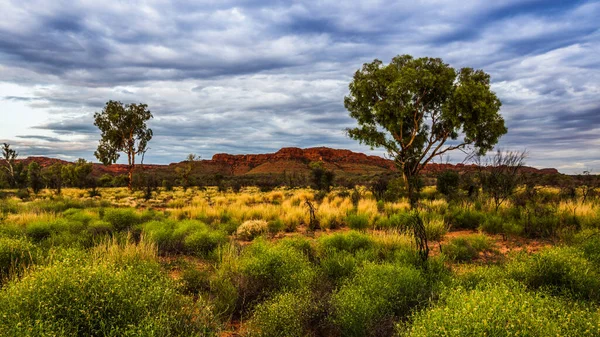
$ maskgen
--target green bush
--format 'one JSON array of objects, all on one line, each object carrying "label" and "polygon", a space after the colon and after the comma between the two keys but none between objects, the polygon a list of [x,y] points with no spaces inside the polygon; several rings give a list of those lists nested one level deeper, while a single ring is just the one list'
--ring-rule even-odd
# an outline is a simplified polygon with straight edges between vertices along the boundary
[{"label": "green bush", "polygon": [[460,176],[458,172],[451,170],[446,170],[437,176],[436,188],[438,192],[439,192],[447,197],[452,197],[457,195],[459,188],[460,180]]},{"label": "green bush", "polygon": [[421,272],[413,267],[400,266],[389,264],[382,265],[368,264],[357,272],[353,278],[349,279],[332,295],[331,302],[332,313],[330,319],[343,336],[374,336],[389,335],[393,327],[392,323],[395,318],[407,315],[420,301],[425,299],[427,291],[427,283]]},{"label": "green bush", "polygon": [[182,287],[184,292],[188,294],[196,295],[201,292],[210,291],[210,275],[207,271],[198,269],[194,266],[188,266],[183,270],[181,278]]},{"label": "green bush", "polygon": [[311,285],[316,274],[307,257],[295,248],[285,245],[274,245],[259,239],[244,249],[239,256],[228,256],[217,271],[211,286],[211,290],[216,293],[218,310],[228,314],[245,312],[264,299],[278,292],[283,291],[305,289]]},{"label": "green bush", "polygon": [[477,229],[484,220],[486,215],[480,212],[466,209],[455,208],[450,210],[446,216],[446,222],[450,224],[452,228],[457,229]]},{"label": "green bush", "polygon": [[496,215],[488,214],[485,218],[483,222],[481,224],[479,228],[483,231],[487,233],[494,234],[503,233],[504,225],[506,221],[506,220],[501,217]]},{"label": "green bush", "polygon": [[364,214],[356,214],[350,213],[352,214],[348,214],[346,218],[346,222],[351,229],[355,230],[359,230],[361,231],[366,230],[369,225],[369,219],[368,215]]},{"label": "green bush", "polygon": [[372,248],[375,244],[374,240],[368,235],[353,231],[346,233],[339,233],[331,235],[321,236],[318,240],[320,248],[325,251],[331,250],[346,251],[351,253],[355,253],[360,250],[364,250]]},{"label": "green bush", "polygon": [[583,253],[573,248],[564,247],[560,248],[553,248],[547,249],[535,254],[512,261],[507,266],[507,272],[510,277],[521,282],[532,289],[542,288],[556,294],[562,294],[584,299],[600,300],[600,275],[594,265],[584,257]]},{"label": "green bush", "polygon": [[126,231],[132,229],[136,224],[140,223],[140,216],[132,209],[121,209],[112,208],[104,210],[103,220],[109,222],[113,227],[117,231]]},{"label": "green bush", "polygon": [[435,307],[421,311],[414,316],[411,324],[398,324],[398,331],[400,336],[422,337],[427,336],[470,336],[474,337],[483,336],[598,336],[600,332],[600,315],[597,310],[575,302],[569,302],[539,293],[529,292],[517,284],[501,284],[493,286],[480,288],[474,290],[456,289],[449,289],[443,294],[441,302]]},{"label": "green bush", "polygon": [[399,213],[393,214],[389,216],[390,228],[401,230],[407,230],[412,229],[412,225],[414,220],[413,215],[412,213],[408,212],[401,212],[403,213]]},{"label": "green bush", "polygon": [[200,332],[202,327],[195,323],[193,315],[193,302],[189,299],[177,294],[171,280],[161,273],[159,265],[151,262],[140,261],[126,266],[121,266],[106,262],[96,262],[67,260],[40,269],[8,284],[0,293],[0,336],[56,336],[110,336],[189,335]]},{"label": "green bush", "polygon": [[148,239],[155,243],[162,254],[171,253],[183,253],[200,256],[206,256],[221,244],[227,242],[227,236],[225,232],[211,229],[205,224],[196,220],[173,221],[167,220],[162,221],[152,221],[144,224],[142,227],[144,234],[147,235]]},{"label": "green bush", "polygon": [[478,257],[480,252],[492,250],[492,243],[486,235],[480,234],[458,237],[453,239],[446,245],[442,248],[443,253],[451,259],[460,262],[465,262],[473,260]]},{"label": "green bush", "polygon": [[185,252],[188,254],[199,256],[205,256],[216,249],[220,245],[228,241],[226,233],[221,231],[211,230],[206,230],[204,231],[196,231],[191,233],[185,237],[183,244]]},{"label": "green bush", "polygon": [[269,234],[274,235],[284,230],[285,226],[285,223],[280,219],[274,219],[276,220],[269,221],[267,227]]},{"label": "green bush", "polygon": [[600,266],[600,232],[596,231],[592,232],[588,231],[584,231],[579,235],[584,237],[578,245],[578,246],[583,253],[586,258],[594,263],[598,266]]},{"label": "green bush", "polygon": [[50,237],[53,231],[53,227],[52,223],[44,222],[35,222],[27,225],[25,231],[26,235],[31,238],[35,242],[39,242]]},{"label": "green bush", "polygon": [[19,209],[19,204],[17,201],[13,200],[8,200],[0,199],[0,214],[6,215],[7,214],[14,214],[18,213]]},{"label": "green bush", "polygon": [[284,337],[300,337],[310,335],[310,325],[311,319],[315,311],[315,304],[308,292],[304,291],[297,291],[282,293],[259,305],[255,308],[253,319],[250,324],[257,336],[262,336],[275,337],[279,336]]},{"label": "green bush", "polygon": [[363,261],[360,261],[350,253],[343,251],[333,251],[321,259],[319,265],[321,274],[334,285],[338,285],[347,278],[354,275],[356,271]]},{"label": "green bush", "polygon": [[24,238],[16,238],[0,237],[0,282],[10,274],[13,270],[17,270],[23,268],[32,263],[35,255],[33,244]]},{"label": "green bush", "polygon": [[113,230],[113,226],[109,222],[101,220],[95,220],[89,223],[87,230],[94,237],[106,235],[110,234]]},{"label": "green bush", "polygon": [[71,208],[63,212],[63,216],[67,219],[77,222],[81,223],[86,226],[95,218],[93,216],[84,212],[83,210],[74,208]]}]

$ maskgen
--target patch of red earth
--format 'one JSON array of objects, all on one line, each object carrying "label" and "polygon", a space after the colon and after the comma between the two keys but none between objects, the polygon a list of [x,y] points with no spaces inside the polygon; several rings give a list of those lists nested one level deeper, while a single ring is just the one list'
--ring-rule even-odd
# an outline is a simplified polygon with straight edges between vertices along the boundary
[{"label": "patch of red earth", "polygon": [[499,234],[488,234],[473,230],[458,230],[449,232],[445,235],[442,241],[438,242],[430,242],[430,246],[432,255],[438,255],[445,244],[447,244],[453,239],[478,234],[483,234],[490,238],[493,242],[493,251],[481,252],[479,258],[480,262],[497,262],[512,253],[525,251],[527,254],[535,253],[545,248],[553,246],[554,244],[551,240],[543,239],[532,239],[516,236],[506,236]]}]

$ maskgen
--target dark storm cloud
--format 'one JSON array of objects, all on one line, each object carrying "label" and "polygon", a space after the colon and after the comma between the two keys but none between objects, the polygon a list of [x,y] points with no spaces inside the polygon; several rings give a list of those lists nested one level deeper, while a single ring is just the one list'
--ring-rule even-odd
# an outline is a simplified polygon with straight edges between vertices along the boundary
[{"label": "dark storm cloud", "polygon": [[20,135],[16,137],[23,139],[27,139],[40,140],[50,142],[62,142],[64,141],[56,137],[45,136],[35,135]]},{"label": "dark storm cloud", "polygon": [[246,153],[272,152],[283,146],[331,146],[363,151],[369,150],[346,137],[343,130],[355,124],[342,106],[352,74],[364,63],[377,58],[387,62],[397,54],[440,57],[453,66],[482,68],[492,75],[493,87],[504,104],[502,111],[510,131],[498,145],[505,147],[530,149],[530,165],[555,166],[572,171],[598,157],[600,61],[596,57],[600,51],[600,2],[550,0],[378,2],[344,1],[308,1],[298,2],[243,0],[188,2],[81,2],[40,0],[33,2],[11,1],[0,3],[4,19],[0,24],[0,81],[25,87],[24,92],[3,94],[0,103],[20,104],[45,111],[49,118],[35,122],[34,130],[44,131],[44,135],[19,136],[15,143],[42,154],[91,158],[99,136],[92,117],[109,100],[148,103],[156,119],[150,122],[155,134],[146,162],[176,162],[192,151],[206,158],[217,152]]},{"label": "dark storm cloud", "polygon": [[66,120],[58,122],[53,122],[40,125],[33,128],[43,130],[48,130],[60,135],[79,134],[94,134],[99,133],[98,129],[94,126],[92,121],[87,118],[83,119],[74,119]]}]

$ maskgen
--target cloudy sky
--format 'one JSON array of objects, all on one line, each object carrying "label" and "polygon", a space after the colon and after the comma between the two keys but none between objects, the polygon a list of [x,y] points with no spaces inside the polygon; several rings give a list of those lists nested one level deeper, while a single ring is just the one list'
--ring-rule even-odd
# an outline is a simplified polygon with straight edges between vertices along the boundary
[{"label": "cloudy sky", "polygon": [[[23,155],[41,155],[73,159],[80,157],[92,160],[100,132],[93,126],[92,115],[109,100],[147,103],[155,117],[150,124],[154,131],[146,163],[166,163],[183,160],[189,152],[209,158],[215,153],[264,153],[288,146],[304,147],[327,146],[378,154],[346,137],[343,129],[355,125],[342,104],[354,70],[376,58],[387,62],[397,54],[438,57],[455,67],[479,67],[492,75],[493,88],[503,103],[502,112],[509,130],[498,145],[504,149],[529,151],[528,165],[557,168],[563,172],[600,171],[600,1],[531,0],[481,1],[462,0],[368,1],[302,1],[220,0],[192,1],[120,1],[0,0],[0,142],[9,142]],[[450,159],[458,162],[463,158],[455,153]]]}]

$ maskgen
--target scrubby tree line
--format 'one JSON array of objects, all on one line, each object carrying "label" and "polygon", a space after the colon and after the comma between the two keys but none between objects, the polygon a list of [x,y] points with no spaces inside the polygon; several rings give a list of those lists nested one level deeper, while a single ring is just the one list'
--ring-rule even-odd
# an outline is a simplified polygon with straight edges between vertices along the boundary
[{"label": "scrubby tree line", "polygon": [[10,144],[4,143],[2,150],[2,158],[0,178],[0,186],[4,188],[22,189],[31,188],[35,194],[43,188],[50,188],[55,189],[59,195],[63,187],[71,187],[84,188],[94,186],[94,181],[91,177],[92,169],[92,163],[80,158],[74,163],[65,164],[58,162],[46,167],[41,167],[39,163],[32,161],[26,166],[22,160],[18,160],[18,152],[11,148]]}]

